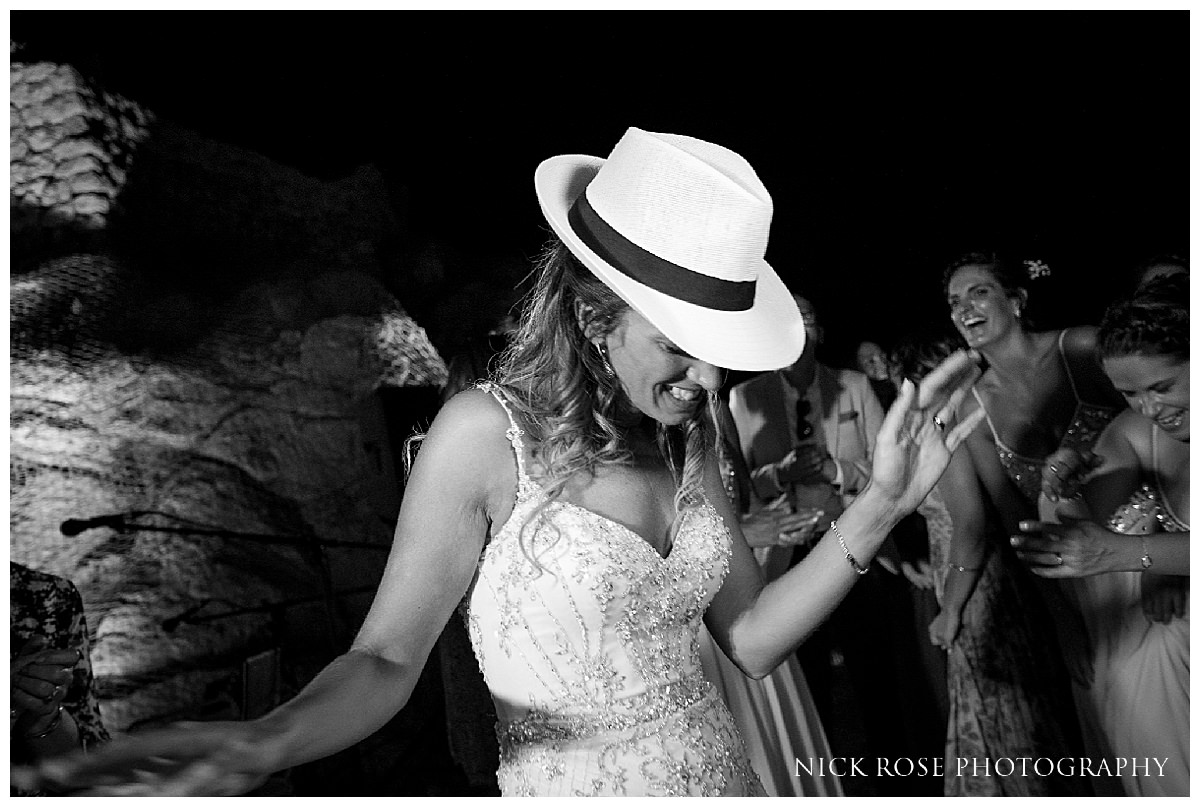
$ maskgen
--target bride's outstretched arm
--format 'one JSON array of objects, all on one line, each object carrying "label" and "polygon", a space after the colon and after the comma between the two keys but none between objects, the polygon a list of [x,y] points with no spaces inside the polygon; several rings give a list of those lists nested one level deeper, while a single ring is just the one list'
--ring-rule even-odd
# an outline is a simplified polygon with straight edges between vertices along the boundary
[{"label": "bride's outstretched arm", "polygon": [[351,649],[334,660],[294,698],[256,721],[187,723],[115,740],[85,756],[80,754],[50,760],[38,768],[13,771],[15,783],[94,795],[229,795],[251,790],[276,771],[330,755],[367,737],[387,722],[407,701],[437,637],[470,583],[492,519],[510,505],[515,482],[512,456],[504,435],[508,422],[501,409],[481,391],[457,395],[436,417],[408,481],[389,559],[372,607]]}]

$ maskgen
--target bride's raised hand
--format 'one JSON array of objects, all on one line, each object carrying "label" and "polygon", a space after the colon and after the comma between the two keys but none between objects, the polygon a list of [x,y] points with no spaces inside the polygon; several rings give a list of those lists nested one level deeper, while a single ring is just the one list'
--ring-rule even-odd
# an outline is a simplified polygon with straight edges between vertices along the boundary
[{"label": "bride's raised hand", "polygon": [[43,789],[62,794],[104,796],[144,796],[237,795],[251,790],[263,783],[276,768],[267,742],[260,742],[254,723],[202,722],[176,724],[166,728],[116,739],[86,754],[79,752],[46,760],[34,767],[12,769],[12,783],[30,789]]},{"label": "bride's raised hand", "polygon": [[919,386],[907,379],[903,382],[897,399],[886,415],[876,440],[870,484],[899,513],[911,512],[929,493],[946,468],[953,452],[983,418],[984,412],[980,406],[963,418],[958,418],[958,409],[964,397],[980,375],[980,370],[966,351],[957,351],[926,376]]}]

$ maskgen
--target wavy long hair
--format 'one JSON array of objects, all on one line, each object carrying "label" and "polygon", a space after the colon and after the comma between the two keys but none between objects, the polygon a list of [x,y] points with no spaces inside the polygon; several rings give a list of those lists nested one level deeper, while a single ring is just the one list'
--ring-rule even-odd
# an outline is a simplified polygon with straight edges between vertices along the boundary
[{"label": "wavy long hair", "polygon": [[[493,381],[501,387],[529,438],[541,485],[549,502],[560,496],[568,482],[578,474],[593,475],[604,466],[632,465],[633,457],[617,425],[622,410],[632,405],[590,338],[609,335],[619,324],[630,306],[576,259],[561,241],[554,239],[547,244],[534,269],[536,282],[524,301],[519,327],[507,350],[500,357]],[[705,409],[678,428],[657,424],[656,442],[676,484],[675,507],[677,515],[702,501],[704,469],[710,447],[710,430],[717,430],[716,395],[708,393]],[[523,529],[535,520],[532,514]]]}]

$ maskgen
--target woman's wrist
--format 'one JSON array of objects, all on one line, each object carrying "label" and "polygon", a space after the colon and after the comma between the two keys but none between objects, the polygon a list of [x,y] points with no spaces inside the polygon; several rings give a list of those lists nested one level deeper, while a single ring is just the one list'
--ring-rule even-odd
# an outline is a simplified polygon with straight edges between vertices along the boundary
[{"label": "woman's wrist", "polygon": [[905,514],[898,506],[896,501],[879,492],[869,481],[866,486],[853,500],[839,519],[839,523],[843,525],[851,524],[856,529],[879,537],[875,550]]},{"label": "woman's wrist", "polygon": [[853,557],[857,566],[864,569],[873,558],[892,529],[899,520],[900,516],[893,503],[872,490],[869,484],[837,519],[839,544],[845,544],[839,549]]}]

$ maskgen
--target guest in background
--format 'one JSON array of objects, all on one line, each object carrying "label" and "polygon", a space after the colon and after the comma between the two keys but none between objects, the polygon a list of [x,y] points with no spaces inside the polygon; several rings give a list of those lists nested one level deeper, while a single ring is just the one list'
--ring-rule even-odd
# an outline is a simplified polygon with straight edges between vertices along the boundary
[{"label": "guest in background", "polygon": [[[952,323],[966,342],[988,362],[963,412],[982,410],[990,428],[976,431],[966,443],[971,463],[961,459],[947,471],[948,484],[957,491],[954,497],[965,504],[983,498],[995,511],[1002,534],[1015,535],[1019,521],[1037,518],[1044,470],[1053,473],[1046,458],[1061,448],[1088,450],[1105,427],[1125,405],[1099,366],[1095,327],[1075,327],[1057,331],[1036,330],[1028,321],[1029,286],[1034,278],[1044,276],[1050,269],[1042,262],[1021,262],[993,253],[971,253],[954,260],[943,273],[943,287]],[[1090,678],[1086,637],[1072,592],[1044,581],[1038,586],[1053,616],[1063,657],[1069,671],[1087,750],[1094,756],[1102,756],[1098,725],[1087,709],[1086,689]],[[973,575],[982,573],[985,543],[977,540],[976,549],[953,561]],[[981,528],[991,528],[985,513],[962,514],[972,522],[954,529],[977,537]],[[948,645],[956,632],[952,611],[938,625],[939,641]],[[947,580],[947,599],[951,582],[971,589],[975,582],[956,576]],[[955,603],[967,600],[955,592]]]},{"label": "guest in background", "polygon": [[[1034,570],[1048,577],[1076,577],[1092,652],[1093,680],[1088,691],[1111,756],[1151,756],[1166,760],[1161,771],[1121,771],[1126,795],[1188,796],[1190,749],[1190,610],[1188,584],[1189,565],[1190,471],[1190,323],[1186,275],[1160,276],[1144,286],[1137,297],[1111,305],[1101,324],[1098,337],[1105,372],[1130,405],[1107,428],[1094,447],[1102,461],[1083,487],[1081,500],[1067,500],[1070,489],[1061,483],[1052,492],[1060,499],[1059,514],[1066,524],[1022,525],[1031,530],[1044,530],[1053,540],[1026,536],[1013,539]],[[1056,459],[1068,477],[1090,464],[1064,455]]]},{"label": "guest in background", "polygon": [[[1049,620],[1031,577],[1008,546],[1000,520],[986,500],[968,452],[962,448],[951,458],[951,467],[917,510],[926,520],[940,612],[927,628],[930,643],[946,650],[949,711],[945,740],[945,796],[1044,795],[1088,792],[1081,781],[1063,777],[1047,779],[1038,776],[1004,777],[978,764],[959,770],[957,759],[978,760],[1028,756],[1058,758],[1071,755],[1075,717],[1070,705],[1070,691]],[[957,336],[907,338],[897,346],[894,356],[904,375],[919,382],[940,360],[962,346]]]},{"label": "guest in background", "polygon": [[[94,689],[86,622],[80,595],[71,581],[10,561],[10,754],[12,763],[29,764],[76,748],[91,749],[108,740]],[[14,790],[15,795],[34,795],[38,793]]]},{"label": "guest in background", "polygon": [[861,341],[856,349],[856,361],[858,369],[869,379],[872,389],[884,409],[889,408],[896,396],[896,387],[889,373],[889,369],[886,352],[875,341]]}]

